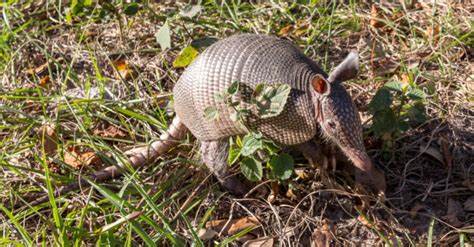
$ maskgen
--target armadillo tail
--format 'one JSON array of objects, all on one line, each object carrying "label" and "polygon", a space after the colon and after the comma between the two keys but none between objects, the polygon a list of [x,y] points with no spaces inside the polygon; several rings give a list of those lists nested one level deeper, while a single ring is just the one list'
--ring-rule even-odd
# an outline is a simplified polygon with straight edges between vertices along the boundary
[{"label": "armadillo tail", "polygon": [[130,164],[135,168],[147,163],[151,160],[153,160],[169,151],[172,148],[182,139],[183,139],[187,132],[187,128],[186,127],[177,116],[173,120],[167,131],[161,135],[159,140],[153,142],[149,145],[145,147],[138,148],[127,151],[125,154],[129,156]]},{"label": "armadillo tail", "polygon": [[[134,168],[138,168],[146,164],[169,151],[172,148],[177,145],[178,142],[185,137],[188,129],[177,116],[173,120],[167,131],[161,135],[159,140],[152,142],[149,146],[132,149],[124,153],[129,157],[130,165]],[[54,196],[57,197],[80,188],[85,188],[91,186],[87,181],[101,182],[120,176],[123,169],[117,166],[110,166],[98,171],[86,178],[80,178],[77,182],[71,183],[54,191]],[[48,201],[49,199],[48,195],[43,195],[45,196],[37,197],[28,203],[31,207]],[[18,204],[13,207],[18,208],[22,204]]]}]

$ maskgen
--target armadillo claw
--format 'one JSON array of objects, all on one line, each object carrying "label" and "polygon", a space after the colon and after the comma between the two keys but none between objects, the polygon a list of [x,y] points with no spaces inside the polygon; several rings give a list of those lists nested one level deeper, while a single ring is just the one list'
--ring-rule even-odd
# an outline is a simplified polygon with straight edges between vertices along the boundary
[{"label": "armadillo claw", "polygon": [[361,184],[369,191],[377,195],[381,195],[385,193],[386,187],[386,182],[384,174],[378,169],[374,167],[369,171],[364,172],[359,170],[356,173],[356,182]]}]

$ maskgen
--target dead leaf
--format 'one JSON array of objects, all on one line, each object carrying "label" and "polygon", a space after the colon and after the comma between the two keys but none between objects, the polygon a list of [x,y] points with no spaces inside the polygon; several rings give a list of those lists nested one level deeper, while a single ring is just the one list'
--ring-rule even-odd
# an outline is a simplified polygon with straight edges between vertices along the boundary
[{"label": "dead leaf", "polygon": [[278,36],[283,37],[288,37],[289,33],[294,30],[294,25],[288,25],[280,29],[279,34],[278,32]]},{"label": "dead leaf", "polygon": [[304,168],[296,168],[295,170],[295,174],[296,174],[298,178],[304,181],[309,179],[310,177],[310,176],[306,171]]},{"label": "dead leaf", "polygon": [[213,239],[216,235],[217,237],[218,232],[215,231],[211,229],[206,229],[202,228],[204,229],[200,229],[197,234],[200,239],[203,240],[208,240]]},{"label": "dead leaf", "polygon": [[367,218],[362,215],[359,215],[358,218],[359,221],[365,226],[369,228],[373,228],[373,226],[368,220]]},{"label": "dead leaf", "polygon": [[49,63],[47,62],[35,68],[30,68],[25,70],[24,73],[27,75],[31,76],[40,74],[44,72],[45,72],[48,67]]},{"label": "dead leaf", "polygon": [[252,240],[246,241],[243,245],[243,247],[270,247],[274,246],[274,239],[270,237],[265,237],[267,238],[263,238]]},{"label": "dead leaf", "polygon": [[452,157],[451,153],[449,149],[449,142],[444,138],[440,138],[439,143],[440,141],[441,148],[445,163],[448,167],[448,168],[452,167]]},{"label": "dead leaf", "polygon": [[46,88],[48,87],[50,83],[50,79],[49,75],[46,75],[42,77],[39,82],[39,86],[44,87],[42,88]]},{"label": "dead leaf", "polygon": [[223,235],[227,235],[226,236],[235,234],[250,227],[255,227],[259,225],[261,225],[260,224],[257,218],[252,216],[248,216],[250,217],[246,217],[239,219],[235,219],[231,220],[227,225],[228,220],[220,220],[210,221],[206,223],[206,228],[213,228],[215,231],[220,232],[222,231]]},{"label": "dead leaf", "polygon": [[127,61],[124,59],[120,59],[112,62],[115,69],[117,79],[129,80],[135,76],[135,71],[129,65],[128,61]]},{"label": "dead leaf", "polygon": [[267,196],[267,201],[271,203],[273,203],[276,199],[276,198],[280,191],[280,187],[278,183],[279,182],[274,181],[272,182],[271,183],[271,191],[268,197]]},{"label": "dead leaf", "polygon": [[458,214],[459,214],[463,212],[463,208],[460,202],[452,198],[449,198],[448,201],[448,206],[447,213],[445,216],[441,217],[449,223],[456,227],[458,227],[462,225],[458,218]]},{"label": "dead leaf", "polygon": [[439,25],[435,24],[432,24],[434,25],[428,27],[425,31],[424,33],[426,38],[432,40],[432,41],[436,41],[439,35],[440,28]]},{"label": "dead leaf", "polygon": [[59,166],[57,166],[59,165],[53,162],[55,161],[49,160],[48,159],[47,163],[49,171],[55,174],[60,174],[61,172],[61,170]]},{"label": "dead leaf", "polygon": [[47,156],[52,156],[56,154],[57,150],[57,144],[58,140],[56,132],[56,129],[54,124],[46,124],[44,125],[38,129],[37,134],[40,141],[41,149],[45,148],[44,149],[44,151]]},{"label": "dead leaf", "polygon": [[79,151],[74,147],[68,149],[70,150],[64,154],[64,162],[70,166],[76,169],[78,169],[84,166],[89,166],[94,165],[98,163],[100,159],[99,158],[94,152],[88,151],[83,152]]},{"label": "dead leaf", "polygon": [[405,73],[406,74],[402,74],[401,76],[401,80],[400,81],[402,85],[402,89],[403,88],[407,87],[410,83],[410,77],[409,75]]},{"label": "dead leaf", "polygon": [[289,188],[287,191],[286,196],[292,200],[296,200],[294,201],[298,200],[298,197],[293,190],[294,189]]},{"label": "dead leaf", "polygon": [[123,138],[127,136],[127,133],[126,133],[120,129],[113,125],[109,125],[108,127],[100,126],[93,130],[93,134],[97,136],[112,138]]},{"label": "dead leaf", "polygon": [[[50,60],[49,62],[46,62],[40,65],[35,68],[30,68],[23,71],[23,73],[29,76],[34,76],[43,77],[43,76],[47,71],[49,65],[54,63],[53,62],[53,61],[56,63],[61,63],[64,59],[60,57],[60,58]],[[51,70],[54,70],[51,72],[54,72],[55,68],[55,66],[51,66]]]},{"label": "dead leaf", "polygon": [[420,152],[428,154],[440,162],[440,163],[445,164],[443,157],[439,150],[431,146],[425,149],[424,148],[423,146],[420,146]]},{"label": "dead leaf", "polygon": [[330,243],[334,241],[334,234],[335,232],[334,225],[327,221],[325,221],[322,226],[321,229],[315,229],[311,237],[311,247],[330,246]]},{"label": "dead leaf", "polygon": [[425,206],[422,204],[417,202],[411,209],[410,211],[410,215],[412,218],[416,217],[417,213],[421,210],[424,209]]},{"label": "dead leaf", "polygon": [[384,24],[378,20],[380,17],[381,16],[378,9],[375,4],[372,4],[371,9],[370,20],[369,25],[375,28],[380,28],[384,26]]},{"label": "dead leaf", "polygon": [[468,198],[464,203],[464,210],[472,212],[474,212],[474,196],[472,196]]}]

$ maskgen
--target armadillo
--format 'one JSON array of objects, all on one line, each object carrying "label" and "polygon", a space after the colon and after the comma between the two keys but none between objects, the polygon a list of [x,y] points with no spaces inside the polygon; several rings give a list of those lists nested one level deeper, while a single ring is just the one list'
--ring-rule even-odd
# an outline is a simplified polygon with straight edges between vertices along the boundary
[{"label": "armadillo", "polygon": [[[356,52],[352,52],[328,75],[289,41],[270,36],[253,34],[240,34],[223,39],[213,44],[197,57],[185,70],[173,89],[176,116],[169,127],[168,131],[161,135],[159,140],[142,149],[136,149],[127,153],[130,157],[130,164],[135,167],[140,166],[168,151],[185,136],[188,129],[201,143],[200,151],[204,162],[225,188],[237,194],[244,192],[235,176],[229,176],[229,168],[227,161],[229,137],[245,134],[245,129],[231,119],[229,107],[222,101],[217,100],[215,96],[225,91],[233,81],[238,81],[250,90],[240,92],[235,97],[243,103],[248,103],[250,92],[259,84],[289,84],[291,90],[283,110],[279,115],[264,119],[249,119],[246,123],[251,129],[259,132],[279,145],[297,147],[305,153],[305,157],[313,157],[317,151],[311,141],[320,132],[341,149],[357,168],[356,179],[374,192],[381,192],[385,190],[385,179],[383,173],[374,166],[364,147],[361,122],[357,109],[349,95],[340,83],[356,77],[358,70],[358,56]],[[109,167],[92,175],[90,179],[100,181],[119,175],[122,170],[117,167]],[[219,110],[219,121],[210,121],[205,115],[205,109],[211,105]],[[87,185],[83,179],[75,184],[57,191],[55,195],[60,195],[81,185]]]},{"label": "armadillo", "polygon": [[[287,84],[291,86],[291,91],[283,111],[277,116],[269,118],[250,118],[246,122],[250,129],[258,131],[268,138],[281,145],[290,146],[311,146],[310,140],[316,136],[320,127],[322,133],[339,146],[359,170],[358,180],[378,190],[385,190],[384,176],[372,164],[363,144],[361,121],[355,105],[340,82],[356,77],[358,70],[358,57],[356,52],[350,53],[344,61],[328,76],[310,59],[301,52],[295,45],[288,41],[269,36],[252,34],[243,34],[227,38],[211,46],[193,61],[180,78],[173,90],[177,117],[201,143],[201,153],[206,164],[215,174],[224,186],[236,190],[235,179],[227,177],[228,166],[226,161],[228,137],[246,133],[244,128],[230,118],[231,110],[225,102],[216,98],[215,95],[223,92],[234,81],[239,81],[245,88],[254,89],[259,84]],[[217,108],[219,115],[219,121],[209,121],[204,114],[204,110],[210,106]],[[234,100],[248,103],[252,89],[237,95]],[[317,149],[303,148],[308,152],[316,153]]]}]

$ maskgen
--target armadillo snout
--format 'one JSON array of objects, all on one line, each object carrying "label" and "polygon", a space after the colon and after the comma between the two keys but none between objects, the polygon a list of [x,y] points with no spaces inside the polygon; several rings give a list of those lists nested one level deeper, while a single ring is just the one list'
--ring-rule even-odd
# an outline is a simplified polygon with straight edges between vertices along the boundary
[{"label": "armadillo snout", "polygon": [[361,163],[361,160],[367,160],[367,156],[363,141],[361,122],[358,111],[350,97],[343,87],[338,84],[332,85],[331,94],[327,96],[321,101],[322,119],[321,125],[324,134],[337,144],[354,163]]}]

